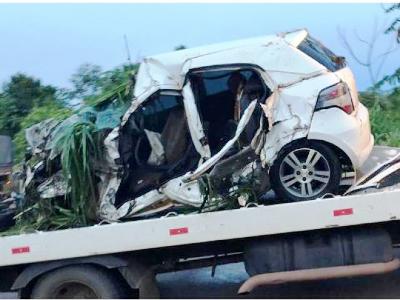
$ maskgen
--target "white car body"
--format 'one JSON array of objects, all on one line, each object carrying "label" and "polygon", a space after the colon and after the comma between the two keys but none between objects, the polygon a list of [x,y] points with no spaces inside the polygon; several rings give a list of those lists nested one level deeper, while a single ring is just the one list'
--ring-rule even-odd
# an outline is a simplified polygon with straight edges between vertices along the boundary
[{"label": "white car body", "polygon": [[[152,95],[158,91],[175,92],[182,95],[189,129],[195,148],[201,157],[197,169],[182,176],[171,180],[159,188],[126,203],[117,209],[114,204],[115,194],[110,192],[118,189],[120,182],[116,175],[103,179],[100,213],[104,219],[113,220],[128,216],[149,205],[167,198],[183,203],[191,203],[196,207],[203,201],[195,180],[213,167],[229,149],[228,145],[212,156],[208,145],[201,142],[205,134],[197,109],[192,89],[187,77],[189,73],[208,68],[227,70],[237,70],[245,66],[253,68],[258,72],[271,94],[262,107],[269,124],[269,129],[262,145],[258,145],[258,153],[264,165],[272,165],[282,147],[298,139],[320,140],[339,148],[345,153],[355,169],[360,167],[371,152],[374,142],[370,129],[368,110],[358,100],[358,94],[352,72],[348,67],[344,67],[334,73],[301,51],[296,47],[309,35],[305,29],[288,33],[224,43],[177,51],[145,58],[141,64],[137,75],[132,105],[125,114],[120,127],[114,129],[105,140],[110,169],[114,171],[118,167],[116,161],[120,156],[118,150],[119,134],[131,115]],[[350,115],[337,107],[315,110],[318,97],[321,91],[340,82],[347,83],[355,109]],[[248,121],[244,115],[240,121],[244,127]],[[241,124],[239,123],[236,136],[240,134]],[[250,104],[248,115],[251,115],[253,108]]]}]

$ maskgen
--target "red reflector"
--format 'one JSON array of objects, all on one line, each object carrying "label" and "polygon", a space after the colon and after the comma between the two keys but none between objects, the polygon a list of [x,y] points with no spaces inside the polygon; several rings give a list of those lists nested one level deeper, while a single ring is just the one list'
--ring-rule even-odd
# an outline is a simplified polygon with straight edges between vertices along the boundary
[{"label": "red reflector", "polygon": [[352,215],[353,213],[353,209],[351,208],[346,208],[348,209],[343,209],[335,210],[334,209],[333,214],[336,218],[337,216]]},{"label": "red reflector", "polygon": [[351,114],[353,112],[353,108],[352,105],[344,105],[342,108],[347,114]]},{"label": "red reflector", "polygon": [[12,248],[11,250],[12,254],[17,254],[28,253],[30,252],[30,248],[29,246],[25,246],[25,247]]},{"label": "red reflector", "polygon": [[169,234],[172,236],[174,235],[187,234],[189,232],[188,227],[183,227],[181,228],[174,228],[169,230]]}]

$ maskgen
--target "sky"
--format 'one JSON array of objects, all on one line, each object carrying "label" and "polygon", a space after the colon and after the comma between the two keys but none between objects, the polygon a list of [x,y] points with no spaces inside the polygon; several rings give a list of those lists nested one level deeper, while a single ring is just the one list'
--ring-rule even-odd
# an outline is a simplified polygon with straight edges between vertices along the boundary
[{"label": "sky", "polygon": [[[366,46],[356,38],[355,30],[362,39],[370,40],[375,24],[381,29],[395,17],[385,14],[381,4],[339,4],[292,4],[288,3],[278,4],[267,3],[263,4],[148,4],[130,3],[126,4],[0,4],[0,84],[8,80],[13,73],[21,72],[39,78],[43,83],[65,88],[71,87],[70,77],[82,63],[100,64],[104,71],[127,62],[127,55],[123,35],[127,36],[132,61],[139,60],[145,56],[169,51],[182,44],[188,47],[276,33],[306,27],[312,35],[338,54],[346,56],[356,78],[358,88],[363,91],[371,85],[367,70],[355,62],[350,56],[338,34],[338,27],[342,28],[358,56],[362,58],[366,57]],[[382,69],[382,74],[392,73],[398,66],[400,50],[389,57]],[[395,39],[391,36],[381,34],[377,44],[376,56],[384,52]]]}]

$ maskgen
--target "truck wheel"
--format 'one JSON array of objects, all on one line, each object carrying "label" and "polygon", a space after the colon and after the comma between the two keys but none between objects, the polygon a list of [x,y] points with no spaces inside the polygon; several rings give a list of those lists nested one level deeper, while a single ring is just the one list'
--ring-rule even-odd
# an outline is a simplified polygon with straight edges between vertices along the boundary
[{"label": "truck wheel", "polygon": [[282,200],[292,202],[316,199],[328,193],[337,194],[339,188],[341,176],[341,164],[335,152],[331,148],[321,143],[308,141],[301,143],[295,143],[283,149],[274,163],[270,171],[270,177],[273,189]]},{"label": "truck wheel", "polygon": [[48,273],[41,277],[34,286],[32,292],[31,297],[35,299],[52,299],[65,299],[69,298],[76,299],[85,299],[124,298],[122,291],[122,289],[115,278],[114,278],[104,270],[93,266],[88,265],[82,266],[70,266],[58,269]]}]

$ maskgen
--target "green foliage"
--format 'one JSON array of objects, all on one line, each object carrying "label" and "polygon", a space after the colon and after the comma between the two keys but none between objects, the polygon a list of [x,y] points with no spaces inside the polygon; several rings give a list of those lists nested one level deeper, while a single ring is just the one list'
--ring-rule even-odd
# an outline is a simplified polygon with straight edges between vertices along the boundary
[{"label": "green foliage", "polygon": [[[361,93],[360,98],[369,108],[371,125],[376,140],[376,144],[400,147],[400,112],[399,108],[400,104],[400,68],[396,68],[398,69],[392,74],[384,76],[368,93]],[[385,33],[389,34],[394,32],[396,34],[397,42],[400,42],[400,19],[398,14],[392,21],[386,30]],[[400,12],[400,3],[389,5],[389,8],[385,9],[386,13],[390,15],[397,12]],[[383,93],[378,90],[388,85],[394,88],[388,93]]]},{"label": "green foliage", "polygon": [[70,192],[68,196],[73,215],[77,217],[77,222],[83,226],[88,224],[90,220],[94,220],[96,217],[97,190],[95,184],[95,165],[101,156],[102,148],[102,140],[95,124],[89,121],[81,121],[76,123],[64,132],[57,142],[56,147],[61,149],[61,155],[62,167]]},{"label": "green foliage", "polygon": [[15,217],[16,224],[5,231],[0,232],[0,236],[7,236],[25,233],[32,233],[39,230],[43,231],[82,227],[83,226],[81,216],[75,212],[75,210],[71,208],[65,208],[62,206],[66,206],[66,201],[61,199],[56,199],[41,199],[33,204],[31,200]]},{"label": "green foliage", "polygon": [[[391,23],[390,26],[386,29],[385,33],[396,32],[397,34],[397,38],[399,42],[400,40],[400,17],[396,17]],[[400,10],[400,3],[395,3],[397,4],[392,4],[389,8],[385,9],[386,13],[392,13],[398,10]]]},{"label": "green foliage", "polygon": [[[68,196],[48,199],[41,199],[36,189],[41,180],[27,187],[25,200],[19,208],[16,218],[16,226],[1,234],[6,235],[37,230],[52,230],[66,228],[86,226],[96,221],[97,203],[98,198],[97,189],[96,165],[101,159],[104,136],[109,128],[118,126],[121,116],[128,107],[131,100],[134,81],[132,74],[137,70],[137,65],[125,65],[106,72],[101,71],[100,67],[84,64],[72,78],[73,90],[64,90],[42,85],[39,80],[23,75],[17,75],[4,85],[4,92],[0,94],[0,127],[4,132],[13,136],[13,140],[16,147],[16,161],[22,160],[27,144],[25,137],[25,129],[44,120],[51,118],[61,121],[76,113],[78,118],[73,118],[71,122],[66,124],[55,136],[54,147],[55,153],[60,153],[60,160],[62,171],[67,182]],[[54,175],[51,170],[58,162],[45,161],[47,177]],[[71,109],[67,104],[77,100],[86,105],[77,110]],[[35,162],[35,155],[27,163],[32,166]]]},{"label": "green foliage", "polygon": [[[395,19],[391,22],[389,27],[386,29],[385,33],[388,34],[395,33],[397,42],[400,43],[400,4],[396,3],[389,6],[390,7],[384,10],[388,14],[392,14],[396,12],[399,13]],[[385,84],[389,84],[390,86],[394,87],[395,91],[396,94],[400,93],[400,68],[396,68],[398,69],[392,74],[384,76],[382,80],[381,80],[376,84],[375,88],[380,88],[384,86]]]},{"label": "green foliage", "polygon": [[[99,66],[87,64],[83,64],[72,77],[71,81],[73,84],[73,88],[69,93],[70,100],[78,98],[86,104],[89,105],[95,105],[107,101],[110,97],[114,95],[116,90],[126,88],[126,83],[131,80],[133,73],[137,70],[138,66],[137,64],[129,64],[120,66],[109,71],[103,72]],[[130,97],[122,97],[123,101],[130,100]],[[122,95],[122,91],[120,91],[121,97]]]},{"label": "green foliage", "polygon": [[400,104],[400,94],[396,92],[387,95],[376,92],[367,92],[363,93],[360,93],[360,99],[369,109],[371,126],[375,139],[375,143],[379,145],[384,145],[396,147],[400,147],[400,112],[398,108]]},{"label": "green foliage", "polygon": [[73,83],[73,89],[70,93],[70,98],[77,98],[84,99],[91,96],[98,94],[98,93],[101,88],[101,77],[102,71],[100,66],[88,64],[82,64],[78,69],[76,73],[72,75],[71,80],[72,85]]},{"label": "green foliage", "polygon": [[395,92],[396,93],[400,92],[399,88],[400,84],[400,68],[398,68],[393,74],[384,76],[376,85],[375,88],[379,89],[380,88],[384,86],[386,84],[390,84],[388,85],[394,86]]},{"label": "green foliage", "polygon": [[12,137],[20,130],[22,121],[25,116],[29,114],[33,107],[38,107],[50,103],[56,103],[56,88],[42,85],[40,81],[36,79],[23,74],[17,74],[11,77],[10,81],[5,83],[3,87],[3,91],[0,95],[0,133],[9,135]]}]

